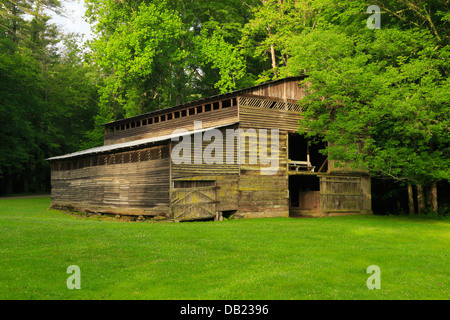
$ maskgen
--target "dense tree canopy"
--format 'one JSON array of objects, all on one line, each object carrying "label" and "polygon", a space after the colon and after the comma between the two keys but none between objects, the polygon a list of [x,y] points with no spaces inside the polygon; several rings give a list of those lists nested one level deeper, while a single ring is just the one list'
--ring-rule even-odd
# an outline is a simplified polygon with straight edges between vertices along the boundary
[{"label": "dense tree canopy", "polygon": [[[378,30],[365,28],[365,16],[347,25],[343,22],[318,24],[315,29],[294,38],[289,49],[292,56],[290,65],[282,71],[288,74],[306,72],[309,76],[308,81],[311,85],[310,95],[302,103],[308,106],[303,127],[309,135],[320,135],[333,144],[328,150],[332,158],[353,162],[355,166],[367,165],[373,173],[396,179],[410,181],[415,184],[444,179],[450,180],[450,158],[449,109],[450,91],[448,75],[448,64],[449,46],[443,38],[445,20],[433,23],[433,28],[403,28],[403,21],[385,19],[382,28]],[[425,25],[428,19],[424,18],[419,25]],[[362,2],[360,12],[365,6]]]},{"label": "dense tree canopy", "polygon": [[[349,162],[358,167],[365,166],[371,171],[372,175],[391,179],[407,184],[418,185],[419,200],[422,196],[422,185],[431,185],[434,189],[431,193],[436,197],[436,181],[450,181],[450,128],[449,51],[447,27],[448,19],[445,15],[447,2],[433,3],[405,1],[392,1],[378,5],[385,10],[380,29],[365,29],[366,17],[354,15],[349,24],[340,15],[317,25],[315,29],[295,37],[290,46],[291,62],[283,71],[287,74],[305,72],[309,75],[308,81],[311,85],[308,97],[301,103],[308,107],[300,131],[310,136],[321,137],[331,143],[327,150],[330,158]],[[365,5],[362,1],[358,12],[363,12]],[[437,211],[437,199],[433,207]]]},{"label": "dense tree canopy", "polygon": [[100,90],[101,98],[100,102],[103,113],[104,121],[180,104],[204,95],[211,95],[221,90],[231,90],[238,86],[238,81],[245,77],[245,65],[232,46],[240,40],[240,30],[247,20],[249,9],[240,1],[216,1],[212,2],[198,1],[140,1],[88,0],[88,15],[95,26],[98,37],[92,44],[93,58],[102,73],[103,85]]},{"label": "dense tree canopy", "polygon": [[[0,23],[0,180],[0,192],[25,191],[43,191],[49,188],[49,165],[45,159],[49,156],[76,151],[85,139],[88,131],[93,127],[93,118],[97,111],[96,92],[94,78],[89,77],[90,68],[84,62],[74,40],[60,34],[56,27],[48,23],[49,17],[44,14],[44,9],[60,10],[60,5],[58,1],[49,0],[45,1],[1,0]],[[57,43],[62,44],[58,50]]]}]

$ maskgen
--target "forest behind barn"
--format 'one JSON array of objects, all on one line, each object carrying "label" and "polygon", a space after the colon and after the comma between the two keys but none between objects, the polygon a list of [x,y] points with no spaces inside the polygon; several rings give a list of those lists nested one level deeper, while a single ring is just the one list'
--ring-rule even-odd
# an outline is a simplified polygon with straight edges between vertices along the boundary
[{"label": "forest behind barn", "polygon": [[[86,14],[93,27],[95,38],[84,46],[75,36],[63,33],[50,23],[46,10],[61,11],[61,0],[0,0],[0,194],[50,192],[50,167],[47,158],[104,144],[101,124],[282,78],[307,74],[312,85],[310,94],[301,102],[306,108],[305,117],[309,130],[307,134],[331,142],[327,152],[335,159],[367,166],[373,175],[373,208],[376,213],[409,213],[412,199],[415,212],[448,211],[450,170],[449,89],[448,1],[395,0],[366,2],[358,0],[344,3],[334,0],[182,1],[136,1],[88,0]],[[377,5],[381,10],[381,29],[368,29],[368,5]],[[303,133],[304,126],[301,122],[298,129]]]}]

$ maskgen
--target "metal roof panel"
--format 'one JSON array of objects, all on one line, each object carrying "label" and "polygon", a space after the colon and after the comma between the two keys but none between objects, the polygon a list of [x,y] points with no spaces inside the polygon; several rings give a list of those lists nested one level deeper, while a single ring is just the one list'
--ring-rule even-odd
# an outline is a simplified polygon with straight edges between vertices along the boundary
[{"label": "metal roof panel", "polygon": [[103,153],[117,150],[130,148],[142,146],[149,144],[163,141],[168,140],[172,140],[173,138],[190,135],[207,131],[221,128],[237,124],[239,122],[234,122],[228,124],[214,127],[206,128],[198,130],[188,131],[181,133],[167,135],[149,138],[131,141],[117,144],[101,146],[89,149],[68,154],[49,158],[45,159],[49,161],[68,159],[88,155],[92,154]]}]

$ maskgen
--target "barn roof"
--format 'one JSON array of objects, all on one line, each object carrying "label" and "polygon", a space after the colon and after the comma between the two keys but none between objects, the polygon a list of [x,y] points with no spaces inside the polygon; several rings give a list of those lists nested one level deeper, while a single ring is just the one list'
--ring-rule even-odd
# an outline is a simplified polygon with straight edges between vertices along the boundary
[{"label": "barn roof", "polygon": [[253,90],[258,89],[258,88],[275,84],[282,82],[289,81],[301,80],[306,78],[306,76],[292,76],[267,82],[254,86],[241,89],[217,95],[207,97],[179,105],[164,109],[156,110],[148,113],[142,114],[136,116],[118,120],[107,123],[102,124],[101,126],[108,126],[123,123],[135,119],[167,113],[179,110],[188,107],[193,106],[210,101],[232,97],[238,96],[240,94],[246,93]]},{"label": "barn roof", "polygon": [[238,122],[228,124],[214,127],[197,130],[182,132],[174,134],[167,135],[149,138],[131,141],[117,144],[107,145],[97,147],[85,150],[64,155],[60,156],[52,157],[45,160],[51,161],[56,160],[63,160],[78,157],[95,154],[107,153],[109,152],[132,148],[141,147],[150,144],[164,141],[183,136],[191,135],[196,133],[200,133],[211,130],[231,126],[238,123]]}]

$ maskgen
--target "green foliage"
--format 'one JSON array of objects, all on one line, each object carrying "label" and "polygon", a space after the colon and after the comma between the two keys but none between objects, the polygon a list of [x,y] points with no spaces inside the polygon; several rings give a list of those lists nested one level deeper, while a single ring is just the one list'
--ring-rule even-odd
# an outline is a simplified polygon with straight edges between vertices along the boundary
[{"label": "green foliage", "polygon": [[262,70],[254,70],[258,78],[257,83],[279,78],[286,76],[285,69],[289,65],[291,56],[290,48],[293,37],[295,37],[315,29],[318,23],[335,19],[334,15],[339,13],[339,2],[331,0],[263,0],[260,6],[255,6],[252,11],[253,15],[249,22],[245,25],[240,43],[243,49],[244,54],[256,60],[259,65],[263,66]]},{"label": "green foliage", "polygon": [[305,32],[294,38],[290,47],[291,58],[290,63],[283,71],[287,74],[298,74],[305,71],[310,77],[305,81],[311,84],[310,93],[301,103],[308,108],[299,131],[309,136],[320,136],[332,144],[327,148],[331,158],[343,161],[350,161],[354,167],[368,166],[373,174],[414,183],[427,183],[437,180],[450,180],[450,111],[449,107],[450,95],[448,75],[449,59],[449,46],[441,42],[438,36],[426,28],[402,28],[401,23],[385,25],[378,31],[365,28],[365,17],[361,16],[359,21],[352,21],[351,25],[327,23],[319,24],[314,30]]},{"label": "green foliage", "polygon": [[[94,53],[92,58],[96,64],[106,75],[103,80],[103,84],[100,88],[100,101],[101,107],[107,113],[113,111],[113,117],[122,116],[128,117],[148,111],[145,104],[150,100],[146,96],[162,94],[164,98],[164,92],[153,92],[154,84],[164,80],[156,76],[159,72],[159,68],[166,67],[170,69],[172,64],[179,64],[183,62],[185,55],[182,48],[178,45],[182,32],[180,18],[172,11],[165,9],[166,3],[150,4],[140,3],[136,10],[130,11],[130,7],[122,5],[114,1],[106,2],[105,12],[99,9],[97,15],[106,15],[99,21],[98,30],[103,27],[108,29],[102,31],[106,35],[94,41],[92,47]],[[121,16],[121,21],[116,23],[115,16],[109,16],[110,10]],[[173,102],[163,99],[157,99],[166,104]],[[109,25],[113,20],[115,25]],[[153,105],[155,109],[161,106]]]},{"label": "green foliage", "polygon": [[[59,1],[20,1],[1,1],[2,10],[0,16],[0,141],[0,192],[26,191],[38,191],[48,188],[49,180],[49,164],[45,159],[51,156],[77,151],[88,133],[94,127],[93,118],[97,111],[95,79],[92,69],[83,59],[83,54],[76,44],[76,39],[71,36],[62,36],[53,25],[48,23],[49,18],[42,13],[44,8],[50,8],[59,11]],[[61,42],[62,38],[66,38],[59,50],[56,45]],[[28,14],[31,18],[25,19],[23,14]]]},{"label": "green foliage", "polygon": [[30,151],[32,148],[33,139],[32,124],[28,116],[33,110],[32,106],[41,105],[41,101],[38,92],[41,85],[40,78],[40,72],[38,64],[31,57],[11,54],[15,51],[15,45],[8,39],[0,39],[0,95],[2,98],[0,102],[0,139],[2,142],[0,145],[0,175],[11,174],[16,172],[21,173],[24,169],[24,164],[30,161]]},{"label": "green foliage", "polygon": [[228,91],[252,82],[252,77],[248,77],[245,71],[245,62],[239,51],[233,46],[239,42],[242,25],[247,21],[249,9],[246,4],[236,0],[207,2],[201,1],[134,1],[125,3],[111,0],[87,0],[88,8],[87,15],[96,25],[97,38],[92,44],[92,59],[102,75],[99,89],[101,110],[97,121],[102,123],[176,105],[206,96]]},{"label": "green foliage", "polygon": [[246,86],[247,83],[251,83],[252,79],[246,73],[246,64],[242,54],[237,47],[225,41],[222,29],[216,29],[210,37],[207,30],[203,29],[197,40],[197,46],[199,49],[199,53],[203,58],[203,67],[211,63],[211,68],[219,70],[220,80],[213,86],[219,89],[221,93],[226,93],[232,91],[236,88]]}]

